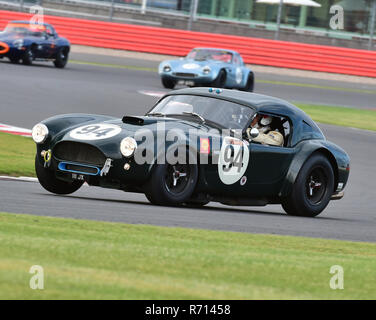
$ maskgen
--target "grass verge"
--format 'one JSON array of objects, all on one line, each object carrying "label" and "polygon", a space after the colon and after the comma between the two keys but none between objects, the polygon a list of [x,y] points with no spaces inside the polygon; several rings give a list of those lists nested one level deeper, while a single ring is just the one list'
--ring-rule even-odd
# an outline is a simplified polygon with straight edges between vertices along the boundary
[{"label": "grass verge", "polygon": [[[198,230],[100,222],[0,213],[0,299],[232,299],[376,299],[376,244],[295,237]],[[44,290],[31,290],[28,285],[32,275],[28,272],[33,264],[44,267]],[[333,264],[344,267],[344,290],[331,290],[328,283],[333,275],[328,272]]]},{"label": "grass verge", "polygon": [[351,127],[368,130],[376,131],[376,110],[370,110],[349,108],[332,106],[318,105],[295,103],[296,106],[300,108],[308,114],[315,121],[322,123],[336,125],[340,126]]},{"label": "grass verge", "polygon": [[35,176],[34,164],[35,150],[35,145],[32,139],[4,133],[0,133],[0,175],[3,174],[14,176]]}]

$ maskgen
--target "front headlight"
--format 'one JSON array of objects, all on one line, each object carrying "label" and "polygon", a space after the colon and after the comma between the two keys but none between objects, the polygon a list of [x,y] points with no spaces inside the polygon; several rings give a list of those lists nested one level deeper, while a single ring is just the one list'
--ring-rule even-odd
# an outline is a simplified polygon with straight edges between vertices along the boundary
[{"label": "front headlight", "polygon": [[170,65],[166,65],[163,67],[163,71],[166,72],[170,72],[171,70],[171,66]]},{"label": "front headlight", "polygon": [[120,147],[120,151],[124,157],[131,157],[134,153],[137,148],[137,143],[134,138],[130,137],[125,137],[121,142]]},{"label": "front headlight", "polygon": [[46,125],[40,123],[36,125],[35,125],[32,130],[32,137],[35,142],[39,144],[39,143],[43,143],[46,139],[49,133],[49,131]]},{"label": "front headlight", "polygon": [[16,48],[20,49],[22,48],[24,43],[23,39],[16,39],[13,43],[13,44]]},{"label": "front headlight", "polygon": [[207,75],[208,74],[210,74],[211,70],[212,69],[208,66],[205,66],[203,69],[203,73]]}]

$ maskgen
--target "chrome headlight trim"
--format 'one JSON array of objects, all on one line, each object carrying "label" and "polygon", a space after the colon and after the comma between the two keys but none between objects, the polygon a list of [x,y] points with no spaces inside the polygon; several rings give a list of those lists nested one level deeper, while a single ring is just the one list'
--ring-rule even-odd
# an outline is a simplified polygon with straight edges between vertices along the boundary
[{"label": "chrome headlight trim", "polygon": [[39,123],[35,125],[32,130],[32,137],[35,143],[39,144],[45,142],[46,138],[47,139],[49,132],[47,126],[41,123]]},{"label": "chrome headlight trim", "polygon": [[24,43],[23,39],[17,39],[13,41],[13,45],[19,49],[21,49],[24,44]]},{"label": "chrome headlight trim", "polygon": [[206,76],[207,75],[211,73],[211,68],[209,66],[205,66],[204,68],[203,66],[203,72]]},{"label": "chrome headlight trim", "polygon": [[169,64],[165,64],[167,65],[164,65],[162,70],[164,71],[162,72],[170,72],[172,69],[170,65]]},{"label": "chrome headlight trim", "polygon": [[131,137],[127,137],[123,139],[120,144],[120,151],[123,156],[128,158],[132,156],[137,148],[137,143],[135,139]]}]

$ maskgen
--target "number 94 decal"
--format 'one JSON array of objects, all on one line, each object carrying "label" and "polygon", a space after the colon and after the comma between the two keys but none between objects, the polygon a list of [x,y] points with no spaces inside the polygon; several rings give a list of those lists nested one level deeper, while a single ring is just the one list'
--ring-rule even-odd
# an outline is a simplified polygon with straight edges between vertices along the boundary
[{"label": "number 94 decal", "polygon": [[98,140],[107,139],[113,137],[117,135],[121,132],[121,128],[120,127],[116,125],[106,124],[93,124],[89,125],[86,125],[75,129],[70,132],[70,136],[74,139],[81,140]]},{"label": "number 94 decal", "polygon": [[224,184],[228,185],[236,183],[244,174],[248,166],[249,160],[249,153],[248,146],[242,141],[238,139],[230,137],[226,137],[223,142],[220,153],[218,164],[218,171],[220,179]]}]

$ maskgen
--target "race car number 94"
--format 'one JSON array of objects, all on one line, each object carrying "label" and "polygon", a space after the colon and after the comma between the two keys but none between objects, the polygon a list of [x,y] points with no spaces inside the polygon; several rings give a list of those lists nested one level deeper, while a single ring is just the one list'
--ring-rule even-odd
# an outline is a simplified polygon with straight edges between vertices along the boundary
[{"label": "race car number 94", "polygon": [[75,129],[70,132],[70,136],[74,139],[81,140],[98,140],[107,139],[113,137],[117,135],[121,132],[121,128],[120,127],[116,125],[106,124],[92,124],[84,126]]},{"label": "race car number 94", "polygon": [[248,166],[249,160],[249,153],[247,145],[242,141],[238,139],[230,137],[226,137],[222,145],[219,159],[218,164],[218,172],[220,179],[224,184],[228,185],[233,184],[240,180],[244,174]]}]

